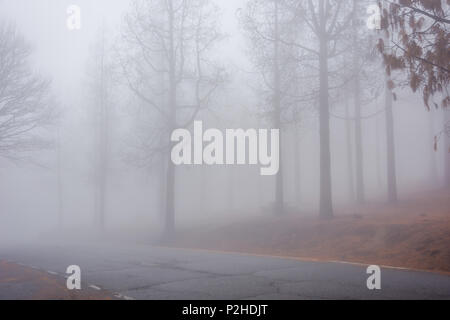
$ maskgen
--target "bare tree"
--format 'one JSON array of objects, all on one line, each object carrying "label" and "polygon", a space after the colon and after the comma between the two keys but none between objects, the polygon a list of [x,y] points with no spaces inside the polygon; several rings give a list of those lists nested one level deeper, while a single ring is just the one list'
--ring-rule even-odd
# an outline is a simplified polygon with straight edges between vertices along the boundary
[{"label": "bare tree", "polygon": [[361,79],[360,75],[362,67],[360,67],[361,61],[358,39],[359,41],[358,30],[360,26],[358,22],[359,6],[358,1],[354,0],[353,3],[352,28],[352,63],[354,70],[353,91],[355,114],[355,145],[356,167],[356,201],[360,203],[364,202],[365,198],[364,170],[363,163],[363,147],[362,136],[361,101]]},{"label": "bare tree", "polygon": [[445,116],[444,117],[444,129],[443,133],[444,139],[444,152],[445,172],[445,182],[447,187],[450,187],[450,113],[448,109],[444,109]]},{"label": "bare tree", "polygon": [[[320,162],[320,217],[325,218],[333,217],[331,170],[330,129],[330,90],[339,86],[338,82],[343,80],[339,72],[339,68],[333,60],[344,53],[348,44],[345,40],[348,36],[348,31],[351,25],[353,9],[351,1],[316,0],[318,1],[308,0],[310,1],[290,1],[289,6],[296,12],[296,16],[304,23],[305,29],[302,33],[302,37],[293,42],[283,41],[284,44],[296,47],[308,56],[307,63],[314,59],[319,63],[312,69],[316,70],[319,81],[318,99],[319,105]],[[331,66],[338,69],[333,70]]]},{"label": "bare tree", "polygon": [[363,115],[363,107],[376,99],[382,93],[383,75],[379,70],[379,60],[374,51],[376,45],[375,32],[365,26],[366,22],[361,19],[364,15],[367,7],[371,2],[363,0],[353,0],[351,32],[351,44],[352,50],[351,54],[352,76],[351,86],[354,105],[355,116],[354,121],[355,146],[356,200],[359,204],[365,202],[364,156],[363,145],[363,120],[368,120],[380,115],[376,113],[372,116],[367,116]]},{"label": "bare tree", "polygon": [[50,124],[55,119],[54,104],[50,95],[50,82],[35,74],[30,66],[29,61],[32,50],[25,40],[18,32],[14,26],[4,24],[0,24],[0,156],[13,160],[23,160],[27,153],[34,150],[51,146],[49,141],[43,137],[41,129]]},{"label": "bare tree", "polygon": [[110,46],[107,39],[105,25],[101,29],[95,45],[92,49],[92,54],[89,66],[91,101],[93,113],[94,135],[94,146],[95,158],[94,162],[95,206],[95,223],[101,231],[105,228],[105,223],[108,173],[110,154],[110,128],[111,108],[113,101],[112,90],[113,92],[113,68],[110,51]]},{"label": "bare tree", "polygon": [[[334,118],[345,121],[346,130],[347,150],[348,186],[350,197],[360,203],[365,202],[364,151],[365,144],[363,140],[364,122],[369,121],[379,116],[382,111],[371,114],[364,114],[364,108],[380,96],[383,88],[383,73],[379,71],[379,60],[374,49],[376,42],[376,33],[365,26],[366,22],[362,17],[366,16],[364,3],[370,4],[363,0],[353,0],[351,1],[343,1],[340,7],[334,8],[341,10],[345,19],[341,21],[342,28],[337,37],[330,41],[330,48],[335,52],[328,59],[328,69],[329,87],[328,92],[330,105],[340,103],[345,106],[344,114],[339,115],[332,111],[328,113]],[[352,101],[353,113],[349,108]],[[332,91],[336,94],[331,95]],[[327,5],[332,8],[331,4]]]},{"label": "bare tree", "polygon": [[351,201],[355,201],[355,190],[354,171],[354,167],[353,162],[354,164],[353,154],[352,131],[352,119],[350,118],[349,101],[347,98],[345,101],[345,121],[346,133],[347,155],[347,160],[348,182],[348,188]]},{"label": "bare tree", "polygon": [[155,0],[145,1],[137,0],[132,3],[132,10],[126,17],[122,38],[124,44],[119,59],[128,87],[144,104],[153,110],[155,127],[158,127],[159,137],[155,137],[153,141],[160,142],[159,136],[165,137],[162,144],[147,144],[151,154],[163,151],[166,156],[165,231],[164,238],[169,241],[175,233],[175,201],[176,169],[170,158],[170,150],[173,145],[169,138],[174,129],[189,127],[200,112],[207,109],[216,90],[224,80],[224,72],[210,58],[210,50],[222,37],[217,28],[216,7],[208,0]]},{"label": "bare tree", "polygon": [[294,37],[297,31],[295,29],[296,25],[292,23],[292,14],[287,10],[284,0],[274,0],[270,1],[258,0],[250,0],[241,15],[241,20],[250,43],[253,62],[263,84],[261,93],[263,106],[258,109],[259,117],[268,119],[271,125],[280,130],[280,167],[276,177],[274,214],[280,214],[284,213],[283,156],[283,131],[287,121],[282,117],[290,103],[288,98],[290,93],[298,88],[293,88],[293,81],[296,74],[296,65],[291,49],[283,45],[282,41]]},{"label": "bare tree", "polygon": [[302,193],[301,186],[301,160],[302,158],[300,144],[301,140],[300,127],[299,129],[300,125],[299,123],[294,123],[294,148],[293,148],[295,165],[294,170],[294,186],[296,202],[296,203],[299,207],[301,204],[302,196],[301,198]]},{"label": "bare tree", "polygon": [[62,156],[62,148],[61,129],[59,124],[57,130],[57,160],[56,158],[57,164],[57,187],[58,209],[58,228],[62,228],[64,221],[64,212],[63,189],[63,179]]}]

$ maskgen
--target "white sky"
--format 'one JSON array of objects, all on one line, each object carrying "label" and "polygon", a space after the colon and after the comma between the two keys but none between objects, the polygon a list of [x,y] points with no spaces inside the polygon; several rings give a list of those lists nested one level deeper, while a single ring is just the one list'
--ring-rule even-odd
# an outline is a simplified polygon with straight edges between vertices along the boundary
[{"label": "white sky", "polygon": [[[53,78],[54,86],[60,90],[71,90],[78,86],[83,75],[90,48],[104,20],[109,29],[118,29],[123,15],[128,9],[130,1],[126,0],[0,0],[0,19],[15,23],[21,32],[34,47],[35,51],[33,56],[42,72]],[[223,12],[222,30],[230,35],[220,54],[231,59],[243,57],[245,44],[243,44],[235,14],[237,9],[244,3],[240,0],[216,0]],[[66,9],[73,4],[78,5],[81,9],[82,27],[80,31],[69,31],[66,26],[67,16]]]}]

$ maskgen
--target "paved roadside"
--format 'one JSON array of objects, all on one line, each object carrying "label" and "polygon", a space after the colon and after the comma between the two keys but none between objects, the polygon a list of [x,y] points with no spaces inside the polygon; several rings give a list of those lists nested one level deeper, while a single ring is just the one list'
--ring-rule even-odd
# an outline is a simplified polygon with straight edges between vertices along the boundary
[{"label": "paved roadside", "polygon": [[116,298],[104,291],[100,291],[89,287],[78,290],[68,290],[66,286],[66,279],[61,275],[55,274],[10,262],[0,260],[0,300],[112,300]]},{"label": "paved roadside", "polygon": [[[148,245],[99,243],[56,244],[37,244],[0,248],[0,255],[3,259],[23,263],[27,266],[38,266],[41,271],[50,270],[63,275],[68,266],[76,264],[80,267],[82,283],[104,289],[106,293],[121,299],[156,300],[188,299],[201,300],[227,300],[330,299],[450,299],[450,276],[409,270],[403,270],[381,267],[381,290],[368,290],[367,285],[367,266],[343,263],[305,261],[275,257],[195,250],[154,247]],[[0,297],[17,296],[21,287],[5,291],[0,282]]]}]

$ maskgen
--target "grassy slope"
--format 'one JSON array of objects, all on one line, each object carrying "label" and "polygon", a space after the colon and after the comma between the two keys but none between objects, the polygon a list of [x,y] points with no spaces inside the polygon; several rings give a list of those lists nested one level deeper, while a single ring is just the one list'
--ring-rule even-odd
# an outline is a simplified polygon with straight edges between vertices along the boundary
[{"label": "grassy slope", "polygon": [[178,237],[176,245],[182,247],[209,249],[273,255],[312,258],[326,260],[337,260],[439,271],[450,272],[450,190],[446,189],[430,194],[419,195],[395,205],[368,205],[337,210],[335,219],[328,221],[292,215],[281,217],[264,217],[206,230],[191,229],[182,231]]}]

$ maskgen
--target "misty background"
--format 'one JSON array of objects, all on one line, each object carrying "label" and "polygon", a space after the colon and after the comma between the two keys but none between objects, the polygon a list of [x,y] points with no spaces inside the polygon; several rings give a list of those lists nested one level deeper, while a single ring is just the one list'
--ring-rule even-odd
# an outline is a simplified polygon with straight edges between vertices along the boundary
[{"label": "misty background", "polygon": [[[53,123],[38,131],[50,144],[45,148],[38,148],[14,158],[0,156],[0,238],[7,240],[28,240],[54,232],[82,238],[99,236],[102,232],[110,232],[131,239],[157,239],[167,226],[167,150],[158,145],[167,133],[157,112],[137,92],[137,87],[150,94],[150,89],[166,83],[167,78],[152,78],[157,72],[140,69],[132,64],[141,58],[138,41],[129,36],[137,13],[148,14],[132,7],[141,1],[109,0],[83,1],[47,0],[2,0],[0,4],[0,24],[12,24],[33,48],[29,61],[32,71],[51,81],[50,90],[56,110]],[[251,217],[280,214],[279,191],[282,184],[282,214],[319,216],[321,167],[318,80],[313,61],[297,47],[280,42],[280,104],[284,107],[275,123],[269,120],[272,86],[266,75],[272,67],[266,53],[268,43],[259,42],[253,23],[265,21],[251,18],[268,12],[272,7],[259,11],[262,1],[220,0],[207,2],[218,7],[213,19],[219,32],[206,56],[204,69],[214,75],[202,84],[216,87],[206,106],[198,111],[194,119],[202,120],[205,128],[282,128],[281,183],[277,177],[259,176],[259,166],[176,166],[174,190],[175,229],[190,226],[206,226],[234,222]],[[331,185],[333,206],[337,208],[358,202],[383,203],[388,200],[385,74],[381,59],[374,53],[377,31],[365,28],[366,14],[358,17],[362,48],[358,53],[369,62],[361,63],[361,95],[360,111],[362,159],[357,159],[357,115],[354,103],[353,74],[351,37],[341,39],[342,56],[330,60],[331,73],[330,110]],[[449,110],[425,108],[421,93],[412,93],[410,89],[397,87],[393,108],[397,192],[400,199],[422,192],[440,188],[447,183],[448,150],[441,142],[435,151],[435,138],[444,128]],[[285,39],[308,37],[304,23],[294,23],[289,13],[279,12]],[[67,29],[67,8],[73,3],[81,8],[81,30]],[[192,93],[190,79],[179,88],[179,95],[190,102]],[[357,162],[362,164],[364,196],[358,195]],[[367,1],[360,1],[364,14]],[[107,67],[99,69],[99,60]],[[156,66],[163,66],[155,56]],[[154,99],[165,99],[154,93]],[[273,25],[260,28],[264,32]],[[186,57],[186,64],[194,63]]]}]

